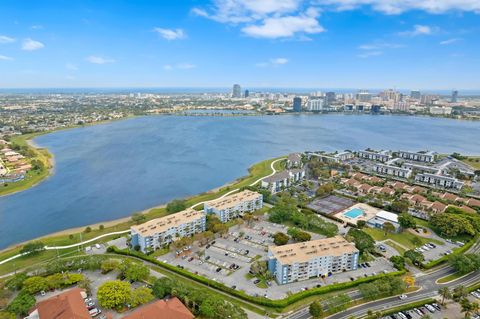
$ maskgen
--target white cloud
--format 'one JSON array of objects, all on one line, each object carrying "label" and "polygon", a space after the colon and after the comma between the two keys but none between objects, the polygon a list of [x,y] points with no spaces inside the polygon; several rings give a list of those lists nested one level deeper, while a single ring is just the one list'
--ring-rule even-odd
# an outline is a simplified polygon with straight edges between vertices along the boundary
[{"label": "white cloud", "polygon": [[87,61],[94,64],[101,64],[114,63],[115,61],[114,59],[106,58],[98,56],[95,56],[94,55],[87,57],[86,60]]},{"label": "white cloud", "polygon": [[77,71],[78,69],[78,67],[74,64],[70,63],[66,63],[65,68],[66,66],[66,69],[73,71]]},{"label": "white cloud", "polygon": [[448,11],[454,11],[473,12],[480,13],[480,1],[476,0],[315,0],[318,5],[330,6],[337,10],[351,10],[356,9],[362,6],[370,6],[373,10],[392,15],[401,13],[412,10],[420,10],[435,14],[444,13]]},{"label": "white cloud", "polygon": [[176,69],[187,70],[192,69],[197,67],[196,65],[189,63],[179,63],[174,65],[168,64],[164,65],[163,68],[163,69],[168,71]]},{"label": "white cloud", "polygon": [[280,57],[279,58],[275,58],[271,59],[267,62],[261,62],[256,64],[257,67],[275,67],[287,64],[290,61],[286,58]]},{"label": "white cloud", "polygon": [[389,49],[393,49],[402,48],[405,46],[401,44],[391,43],[381,41],[377,41],[372,43],[360,45],[358,48],[358,49],[363,50],[370,50]]},{"label": "white cloud", "polygon": [[436,29],[429,26],[423,25],[414,25],[413,29],[411,30],[400,32],[399,31],[399,35],[406,36],[411,36],[426,35],[430,35],[434,33]]},{"label": "white cloud", "polygon": [[32,29],[36,30],[43,29],[43,26],[41,25],[32,25],[31,28]]},{"label": "white cloud", "polygon": [[381,51],[367,51],[367,52],[359,54],[358,57],[361,58],[367,58],[377,56],[383,55],[383,52]]},{"label": "white cloud", "polygon": [[32,51],[44,48],[44,44],[38,41],[28,38],[24,40],[22,44],[22,50],[31,51]]},{"label": "white cloud", "polygon": [[11,43],[15,41],[15,39],[4,35],[0,35],[0,44],[2,44]]},{"label": "white cloud", "polygon": [[448,39],[440,42],[441,45],[447,45],[455,43],[461,40],[460,38],[450,38],[452,39]]},{"label": "white cloud", "polygon": [[208,18],[220,22],[240,26],[243,33],[249,36],[259,38],[288,38],[296,36],[300,38],[304,38],[306,34],[314,34],[326,31],[317,20],[320,10],[310,5],[314,0],[264,0],[260,1],[256,0],[214,0],[210,10],[202,8],[194,8],[190,11],[195,15]]},{"label": "white cloud", "polygon": [[165,39],[170,40],[175,40],[182,39],[186,38],[186,33],[181,29],[170,29],[158,28],[154,28],[154,31],[158,33],[159,35]]},{"label": "white cloud", "polygon": [[10,61],[14,59],[11,57],[6,56],[4,55],[0,55],[0,61]]},{"label": "white cloud", "polygon": [[319,23],[317,19],[318,11],[312,8],[310,8],[306,13],[295,16],[270,17],[263,20],[260,24],[254,25],[248,25],[242,28],[242,32],[250,36],[260,38],[284,38],[291,37],[298,33],[313,34],[324,32],[325,30]]}]

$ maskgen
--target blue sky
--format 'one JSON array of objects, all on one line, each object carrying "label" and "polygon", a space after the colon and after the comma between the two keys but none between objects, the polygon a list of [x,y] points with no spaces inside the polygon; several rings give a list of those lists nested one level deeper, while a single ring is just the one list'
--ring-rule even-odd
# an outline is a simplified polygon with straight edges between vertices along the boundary
[{"label": "blue sky", "polygon": [[302,87],[440,89],[480,89],[480,0],[201,0],[123,1],[119,0],[91,1],[24,1],[2,0],[0,4],[0,88],[62,87],[228,87],[235,82],[247,87]]}]

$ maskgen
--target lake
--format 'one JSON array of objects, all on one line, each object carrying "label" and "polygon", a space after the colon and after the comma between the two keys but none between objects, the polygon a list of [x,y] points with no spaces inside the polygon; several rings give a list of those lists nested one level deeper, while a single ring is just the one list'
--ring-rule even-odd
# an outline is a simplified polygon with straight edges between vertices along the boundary
[{"label": "lake", "polygon": [[475,122],[436,118],[403,116],[339,115],[305,115],[224,117],[192,116],[158,116],[142,117],[93,126],[61,131],[37,137],[34,142],[49,149],[55,156],[55,172],[49,179],[28,190],[0,198],[0,248],[61,230],[119,218],[179,198],[207,191],[247,174],[248,167],[259,161],[297,151],[333,150],[374,148],[416,150],[428,149],[446,153],[480,154],[480,122]]}]

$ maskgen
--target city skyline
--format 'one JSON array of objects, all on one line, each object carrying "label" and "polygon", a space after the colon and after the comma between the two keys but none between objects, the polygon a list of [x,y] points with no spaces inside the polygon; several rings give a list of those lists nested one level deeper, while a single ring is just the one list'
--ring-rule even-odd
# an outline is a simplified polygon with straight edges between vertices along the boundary
[{"label": "city skyline", "polygon": [[429,90],[479,90],[480,84],[475,75],[480,72],[478,30],[480,3],[469,0],[443,1],[351,1],[272,0],[259,2],[248,0],[208,0],[153,4],[149,2],[109,1],[100,4],[92,1],[79,1],[67,4],[55,1],[19,3],[4,1],[0,6],[0,88],[43,88],[56,87],[79,88],[150,87],[227,87],[235,83],[241,84],[242,89],[266,87],[295,88],[355,87],[369,89],[383,87]]}]

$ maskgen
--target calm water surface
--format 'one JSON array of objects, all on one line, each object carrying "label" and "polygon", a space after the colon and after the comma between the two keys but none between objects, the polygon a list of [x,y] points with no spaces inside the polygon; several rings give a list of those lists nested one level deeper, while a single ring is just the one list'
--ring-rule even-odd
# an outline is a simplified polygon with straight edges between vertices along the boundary
[{"label": "calm water surface", "polygon": [[246,174],[249,166],[256,162],[295,151],[312,150],[362,149],[367,147],[415,150],[428,149],[449,153],[456,151],[467,154],[480,154],[480,123],[445,119],[399,116],[339,115],[299,116],[211,117],[152,116],[57,132],[36,138],[34,142],[43,147],[47,147],[54,154],[56,163],[54,175],[35,187],[23,192],[0,198],[0,248],[63,229],[114,219],[185,196],[192,195],[215,188]]}]

